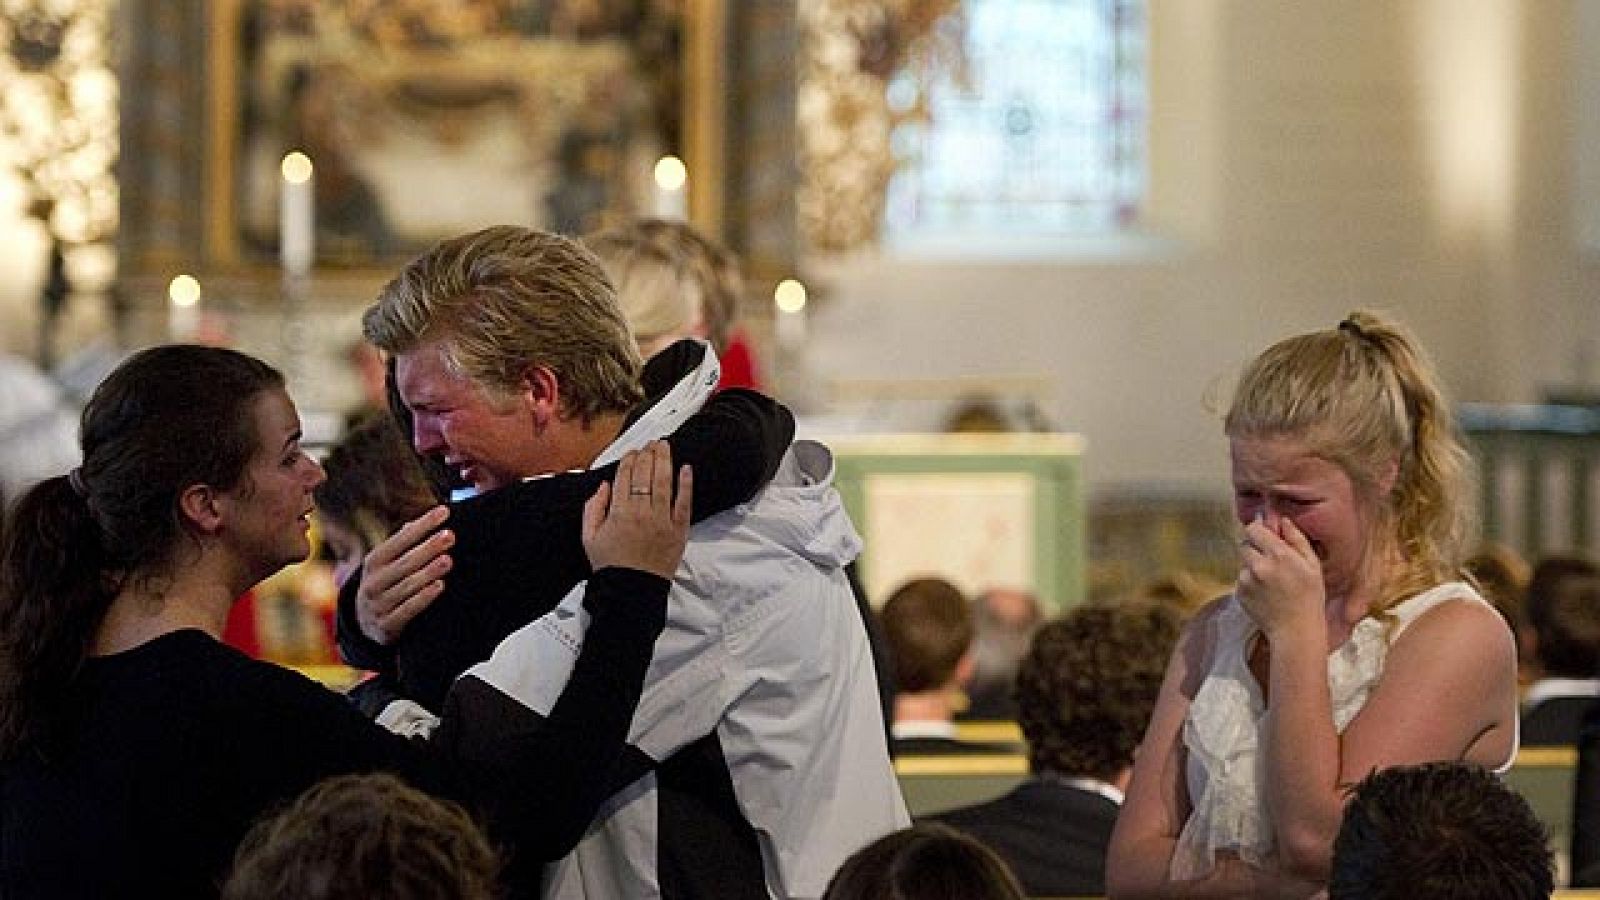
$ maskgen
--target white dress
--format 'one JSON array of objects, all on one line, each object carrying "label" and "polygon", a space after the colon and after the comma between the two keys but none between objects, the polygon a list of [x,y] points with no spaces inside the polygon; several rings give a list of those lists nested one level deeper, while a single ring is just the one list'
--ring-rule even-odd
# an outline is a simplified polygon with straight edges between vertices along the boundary
[{"label": "white dress", "polygon": [[[1237,598],[1230,598],[1218,611],[1214,626],[1216,637],[1207,675],[1191,704],[1182,737],[1188,753],[1186,778],[1192,809],[1176,844],[1168,875],[1175,880],[1199,878],[1211,870],[1218,850],[1227,850],[1256,867],[1272,863],[1275,839],[1260,789],[1266,780],[1262,752],[1265,705],[1260,687],[1248,666],[1248,649],[1257,629]],[[1328,676],[1335,729],[1341,734],[1361,709],[1382,672],[1389,645],[1419,616],[1440,603],[1452,600],[1486,603],[1470,585],[1462,582],[1447,582],[1392,606],[1388,623],[1368,615],[1355,625],[1348,640],[1328,656]],[[1515,756],[1515,744],[1505,766]]]}]

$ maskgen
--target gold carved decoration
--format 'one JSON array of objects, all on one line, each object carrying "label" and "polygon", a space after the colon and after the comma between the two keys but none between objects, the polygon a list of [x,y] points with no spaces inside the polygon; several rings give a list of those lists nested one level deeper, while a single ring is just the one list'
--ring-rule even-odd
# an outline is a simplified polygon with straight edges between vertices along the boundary
[{"label": "gold carved decoration", "polygon": [[112,71],[108,38],[109,0],[83,0],[79,2],[12,2],[0,3],[0,43],[6,50],[0,57],[0,123],[9,141],[15,170],[27,188],[32,213],[46,222],[53,237],[68,244],[96,243],[111,238],[117,223],[117,192],[113,169],[117,154],[117,83]]},{"label": "gold carved decoration", "polygon": [[[800,0],[801,57],[797,106],[801,184],[796,195],[802,236],[810,249],[837,254],[877,243],[880,233],[886,192],[897,165],[890,137],[899,123],[928,117],[924,89],[932,72],[942,68],[961,73],[964,66],[961,37],[963,29],[959,0]],[[903,103],[891,104],[889,84],[902,70],[915,73],[910,95]]]}]

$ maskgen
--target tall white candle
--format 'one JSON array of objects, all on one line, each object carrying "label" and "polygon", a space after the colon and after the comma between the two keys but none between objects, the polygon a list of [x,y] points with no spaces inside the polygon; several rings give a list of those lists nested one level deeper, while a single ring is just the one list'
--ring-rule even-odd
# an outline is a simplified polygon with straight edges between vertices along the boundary
[{"label": "tall white candle", "polygon": [[168,299],[168,334],[170,342],[185,343],[194,341],[198,333],[201,313],[200,303],[201,289],[198,280],[191,275],[183,274],[173,278],[169,284]]},{"label": "tall white candle", "polygon": [[309,273],[314,259],[314,236],[315,228],[313,164],[307,155],[295,150],[284,157],[281,166],[282,180],[280,200],[280,260],[285,274],[291,276],[303,276]]},{"label": "tall white candle", "polygon": [[687,189],[687,168],[681,159],[670,155],[661,158],[656,164],[654,170],[655,196],[654,213],[658,218],[674,220],[685,220],[688,214]]},{"label": "tall white candle", "polygon": [[794,279],[785,279],[778,284],[774,292],[774,301],[776,308],[775,335],[780,348],[787,352],[798,352],[806,342],[806,319],[807,291],[802,283]]}]

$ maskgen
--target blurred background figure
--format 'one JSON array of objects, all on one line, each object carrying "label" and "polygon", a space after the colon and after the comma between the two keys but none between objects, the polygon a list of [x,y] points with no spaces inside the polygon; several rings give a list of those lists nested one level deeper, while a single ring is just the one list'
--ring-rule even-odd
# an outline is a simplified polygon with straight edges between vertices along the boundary
[{"label": "blurred background figure", "polygon": [[222,896],[226,900],[356,900],[492,900],[497,897],[498,857],[480,828],[463,808],[452,802],[431,797],[387,773],[340,775],[313,786],[283,811],[259,822],[242,841]]},{"label": "blurred background figure", "polygon": [[437,502],[428,478],[392,416],[378,414],[360,423],[332,448],[322,465],[328,477],[314,492],[318,518],[333,567],[335,580],[341,587],[360,566],[367,552],[405,523],[423,514]]},{"label": "blurred background figure", "polygon": [[1169,607],[1183,619],[1187,619],[1207,603],[1231,591],[1231,585],[1217,581],[1203,574],[1187,570],[1178,570],[1171,573],[1146,581],[1134,590],[1131,599],[1155,602]]},{"label": "blurred background figure", "polygon": [[1082,896],[1103,894],[1105,857],[1138,745],[1158,696],[1166,665],[1182,628],[1183,617],[1170,606],[1151,601],[1079,607],[1040,628],[1018,674],[1016,689],[1020,724],[1028,745],[1031,777],[1009,793],[993,801],[941,814],[936,818],[982,841],[1008,864],[1030,896]]},{"label": "blurred background figure", "polygon": [[892,729],[894,753],[922,755],[979,752],[1005,752],[1005,748],[959,739],[954,722],[954,711],[973,670],[973,615],[966,597],[951,583],[939,578],[916,578],[900,586],[888,598],[878,615],[896,686]]},{"label": "blurred background figure", "polygon": [[77,417],[54,382],[28,360],[0,352],[0,511],[5,508],[4,504],[20,496],[27,487],[42,479],[66,473],[79,462]]},{"label": "blurred background figure", "polygon": [[1012,694],[1019,663],[1042,619],[1038,598],[1032,592],[1011,588],[992,588],[981,593],[973,601],[974,638],[973,643],[974,671],[967,687],[968,703],[959,718],[973,720],[1013,719],[1016,715],[1016,704]]},{"label": "blurred background figure", "polygon": [[348,432],[363,421],[376,415],[388,412],[387,376],[386,365],[382,352],[366,341],[358,338],[347,345],[345,351],[345,360],[359,388],[359,400],[344,412],[344,430]]},{"label": "blurred background figure", "polygon": [[719,388],[740,387],[761,388],[761,380],[747,334],[738,325],[739,304],[744,288],[738,261],[732,252],[678,220],[646,218],[587,238],[585,242],[598,256],[614,282],[623,311],[645,358],[678,339],[690,337],[708,340],[723,366]]},{"label": "blurred background figure", "polygon": [[1522,745],[1576,745],[1584,716],[1600,693],[1600,603],[1600,566],[1579,557],[1549,557],[1536,564],[1526,590],[1527,627],[1519,633],[1519,651],[1534,678],[1524,693],[1521,726]]},{"label": "blurred background figure", "polygon": [[1554,864],[1546,831],[1527,802],[1488,769],[1469,764],[1446,762],[1378,769],[1357,784],[1345,809],[1333,851],[1328,900],[1544,900],[1554,891]]},{"label": "blurred background figure", "polygon": [[1526,592],[1531,573],[1531,566],[1517,551],[1502,543],[1488,541],[1466,560],[1463,567],[1478,587],[1481,593],[1501,614],[1511,629],[1518,645],[1519,682],[1525,689],[1536,676],[1530,656],[1524,648],[1526,633],[1529,629],[1526,607]]},{"label": "blurred background figure", "polygon": [[1023,900],[1025,894],[1004,862],[982,843],[938,823],[920,823],[877,840],[850,857],[838,870],[823,896],[823,900]]}]

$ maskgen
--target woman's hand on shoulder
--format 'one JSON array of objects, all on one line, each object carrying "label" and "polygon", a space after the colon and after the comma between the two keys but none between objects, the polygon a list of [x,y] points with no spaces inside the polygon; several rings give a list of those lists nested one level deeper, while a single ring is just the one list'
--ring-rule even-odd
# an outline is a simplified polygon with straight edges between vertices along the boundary
[{"label": "woman's hand on shoulder", "polygon": [[681,468],[674,483],[670,447],[663,441],[655,441],[644,449],[626,454],[619,464],[614,482],[601,484],[584,508],[582,539],[593,570],[611,566],[633,568],[671,579],[684,554],[689,526],[692,497],[692,474],[688,465]]}]

